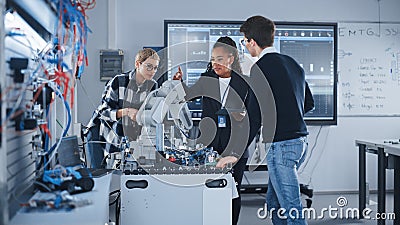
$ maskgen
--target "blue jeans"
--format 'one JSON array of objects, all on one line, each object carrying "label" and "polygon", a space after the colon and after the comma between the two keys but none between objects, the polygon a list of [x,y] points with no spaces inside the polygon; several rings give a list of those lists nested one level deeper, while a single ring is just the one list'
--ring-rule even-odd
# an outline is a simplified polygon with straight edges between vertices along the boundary
[{"label": "blue jeans", "polygon": [[89,133],[88,131],[87,138],[86,151],[87,159],[89,162],[90,168],[102,168],[106,167],[101,163],[103,163],[104,155],[104,149],[103,146],[105,145],[99,142],[105,142],[100,139],[99,134],[99,129],[96,127],[92,127],[94,128],[90,128]]},{"label": "blue jeans", "polygon": [[269,178],[266,199],[267,207],[268,211],[272,217],[272,221],[274,225],[306,225],[307,223],[302,216],[302,207],[299,184],[297,176],[297,170],[305,158],[308,145],[306,137],[301,137],[299,138],[271,143],[263,143],[264,147],[267,152],[267,162]]}]

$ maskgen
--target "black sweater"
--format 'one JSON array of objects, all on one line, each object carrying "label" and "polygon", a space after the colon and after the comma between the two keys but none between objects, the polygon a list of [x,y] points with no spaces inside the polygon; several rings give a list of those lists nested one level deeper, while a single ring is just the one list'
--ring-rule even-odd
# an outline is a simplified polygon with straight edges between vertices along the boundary
[{"label": "black sweater", "polygon": [[[202,74],[198,81],[190,88],[186,88],[187,95],[186,98],[191,99],[202,97],[202,118],[210,118],[213,123],[204,123],[201,127],[202,136],[209,140],[205,143],[223,155],[233,155],[233,156],[246,158],[248,157],[247,148],[249,144],[253,139],[258,131],[249,119],[249,112],[247,112],[245,117],[240,121],[236,121],[230,116],[226,116],[226,128],[218,128],[217,110],[218,112],[221,108],[220,98],[221,100],[218,76],[213,71]],[[232,72],[231,76],[231,80],[229,84],[230,88],[228,93],[225,107],[229,113],[239,110],[246,110],[249,103],[250,90],[245,80],[245,77]],[[213,130],[212,126],[216,126],[216,134],[209,132]]]},{"label": "black sweater", "polygon": [[305,113],[314,108],[314,101],[305,78],[304,70],[301,67],[294,59],[286,55],[275,53],[268,53],[261,57],[251,69],[251,77],[253,90],[255,94],[252,98],[252,105],[260,105],[261,113],[257,107],[252,109],[259,112],[254,116],[254,120],[263,125],[263,142],[277,142],[296,138],[308,135],[307,128],[303,117]]}]

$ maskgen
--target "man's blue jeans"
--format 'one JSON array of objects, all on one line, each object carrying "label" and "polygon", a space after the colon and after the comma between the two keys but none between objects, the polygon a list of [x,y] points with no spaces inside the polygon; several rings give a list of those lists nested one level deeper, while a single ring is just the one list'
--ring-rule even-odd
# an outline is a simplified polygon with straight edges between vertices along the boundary
[{"label": "man's blue jeans", "polygon": [[299,138],[271,143],[262,143],[267,153],[267,162],[269,178],[266,199],[267,207],[268,211],[272,217],[272,221],[274,225],[303,225],[307,224],[302,215],[302,207],[299,184],[297,174],[297,170],[305,158],[308,145],[306,137],[301,137]]}]

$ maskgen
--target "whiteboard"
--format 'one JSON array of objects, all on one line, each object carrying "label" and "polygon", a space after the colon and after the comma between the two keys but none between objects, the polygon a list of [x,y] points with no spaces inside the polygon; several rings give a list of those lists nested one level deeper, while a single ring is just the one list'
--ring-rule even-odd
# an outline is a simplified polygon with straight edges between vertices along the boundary
[{"label": "whiteboard", "polygon": [[400,23],[339,23],[338,34],[338,107],[338,114],[342,116],[396,116],[400,115]]}]

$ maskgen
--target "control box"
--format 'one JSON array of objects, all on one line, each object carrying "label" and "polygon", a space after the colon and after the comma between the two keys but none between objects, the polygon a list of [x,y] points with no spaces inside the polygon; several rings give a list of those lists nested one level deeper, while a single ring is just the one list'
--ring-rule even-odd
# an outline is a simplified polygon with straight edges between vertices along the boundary
[{"label": "control box", "polygon": [[108,49],[106,50],[100,50],[100,80],[102,81],[106,81],[112,79],[115,75],[120,74],[122,73],[122,69],[124,54],[123,50],[120,49],[116,50],[112,50]]}]

